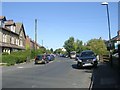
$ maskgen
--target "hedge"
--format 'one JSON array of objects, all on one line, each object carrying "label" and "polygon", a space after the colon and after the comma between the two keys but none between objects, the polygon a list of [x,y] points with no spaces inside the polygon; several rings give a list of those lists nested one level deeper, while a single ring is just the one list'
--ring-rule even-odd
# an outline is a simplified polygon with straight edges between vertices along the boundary
[{"label": "hedge", "polygon": [[22,51],[12,52],[12,53],[8,55],[9,54],[3,54],[2,57],[2,63],[7,63],[7,66],[13,65],[21,63],[26,62],[28,57],[29,57],[29,60],[34,58],[36,56],[34,55],[41,54],[45,53],[40,50],[37,50],[35,53],[35,50],[26,50]]}]

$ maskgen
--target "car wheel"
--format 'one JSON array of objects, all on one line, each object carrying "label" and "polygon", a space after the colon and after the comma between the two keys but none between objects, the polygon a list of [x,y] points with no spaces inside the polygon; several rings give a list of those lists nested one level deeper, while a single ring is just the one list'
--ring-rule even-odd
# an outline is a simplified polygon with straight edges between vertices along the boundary
[{"label": "car wheel", "polygon": [[81,69],[82,68],[82,64],[81,63],[77,63],[77,68]]}]

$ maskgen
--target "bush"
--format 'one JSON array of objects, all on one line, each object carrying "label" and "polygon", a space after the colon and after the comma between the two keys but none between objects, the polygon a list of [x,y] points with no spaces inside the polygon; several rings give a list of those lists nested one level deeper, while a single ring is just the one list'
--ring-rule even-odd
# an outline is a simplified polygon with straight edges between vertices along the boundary
[{"label": "bush", "polygon": [[3,52],[2,55],[9,55],[9,53],[5,52]]},{"label": "bush", "polygon": [[2,58],[2,63],[7,63],[8,66],[16,64],[15,63],[14,57],[13,57],[10,55],[3,55]]},{"label": "bush", "polygon": [[10,54],[3,54],[2,57],[2,61],[3,63],[7,63],[7,67],[8,66],[16,64],[22,63],[27,61],[27,57],[29,57],[29,59],[36,57],[34,56],[38,54],[42,54],[44,53],[40,50],[35,50],[37,51],[33,50],[24,50],[26,51],[21,51],[13,52]]}]

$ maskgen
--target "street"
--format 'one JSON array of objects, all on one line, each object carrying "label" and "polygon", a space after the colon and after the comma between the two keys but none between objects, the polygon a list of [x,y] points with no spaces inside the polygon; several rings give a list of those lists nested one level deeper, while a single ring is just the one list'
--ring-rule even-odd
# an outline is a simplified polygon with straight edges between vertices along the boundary
[{"label": "street", "polygon": [[79,69],[76,68],[76,61],[73,59],[58,57],[55,60],[50,62],[51,63],[46,64],[34,65],[34,62],[27,63],[14,66],[7,67],[3,67],[2,70],[2,88],[89,88],[91,80],[92,70],[91,68],[87,68]]}]

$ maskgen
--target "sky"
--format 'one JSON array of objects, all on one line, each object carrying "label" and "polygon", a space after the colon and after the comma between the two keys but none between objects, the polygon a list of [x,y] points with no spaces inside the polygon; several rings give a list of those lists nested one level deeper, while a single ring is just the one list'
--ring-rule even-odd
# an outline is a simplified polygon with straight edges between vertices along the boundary
[{"label": "sky", "polygon": [[[4,17],[5,15],[7,20],[12,19],[15,21],[13,22],[22,22],[24,26],[26,35],[27,35],[34,40],[35,35],[35,19],[37,19],[37,41],[41,46],[43,40],[43,46],[50,49],[51,48],[55,49],[63,47],[65,41],[69,39],[69,37],[73,36],[76,39],[82,40],[85,44],[88,40],[92,39],[97,38],[103,37],[101,38],[107,40],[109,39],[108,34],[108,28],[107,19],[106,6],[101,5],[101,2],[3,2],[2,5],[2,14]],[[117,35],[118,27],[118,3],[116,2],[110,2],[109,5],[110,22],[111,26],[111,36],[113,37]]]}]

